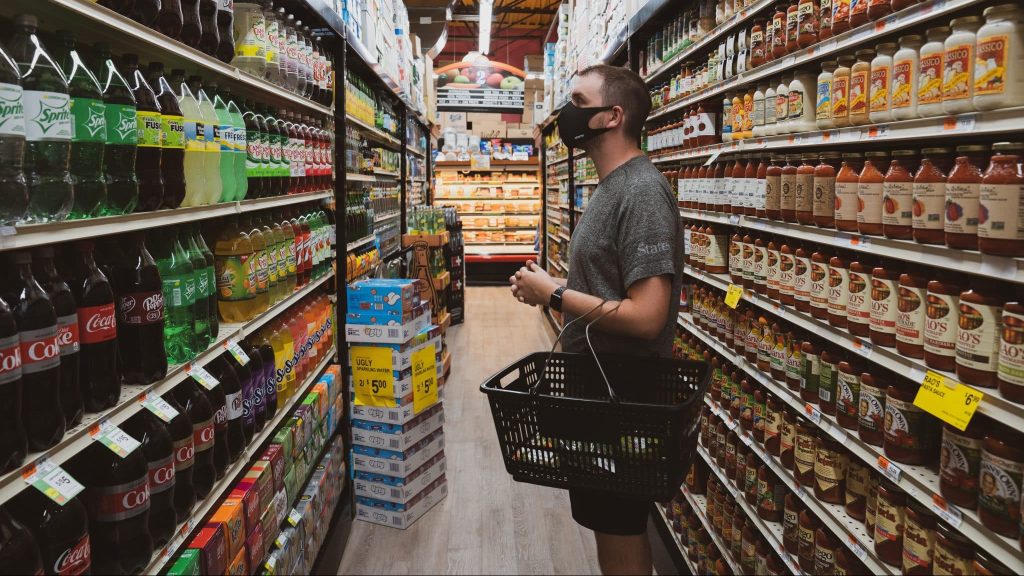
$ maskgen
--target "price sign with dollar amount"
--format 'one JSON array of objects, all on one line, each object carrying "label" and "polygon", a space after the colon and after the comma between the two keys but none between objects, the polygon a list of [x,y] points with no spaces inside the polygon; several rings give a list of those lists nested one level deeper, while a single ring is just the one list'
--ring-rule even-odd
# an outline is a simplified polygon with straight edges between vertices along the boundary
[{"label": "price sign with dollar amount", "polygon": [[413,394],[414,400],[413,405],[415,415],[436,403],[438,399],[438,387],[435,348],[433,344],[429,344],[414,352],[411,359],[413,370]]},{"label": "price sign with dollar amount", "polygon": [[984,396],[982,392],[956,381],[936,372],[928,370],[924,378],[914,401],[914,405],[962,431],[967,427]]},{"label": "price sign with dollar amount", "polygon": [[351,364],[356,396],[356,403],[362,405],[384,407],[396,407],[396,402],[394,388],[395,379],[393,369],[392,350],[386,347],[364,346],[353,346],[350,350]]}]

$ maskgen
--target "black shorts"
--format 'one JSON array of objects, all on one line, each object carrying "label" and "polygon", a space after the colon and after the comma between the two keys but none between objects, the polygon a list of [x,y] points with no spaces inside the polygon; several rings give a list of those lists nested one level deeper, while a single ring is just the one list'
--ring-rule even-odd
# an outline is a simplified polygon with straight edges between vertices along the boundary
[{"label": "black shorts", "polygon": [[606,493],[582,490],[570,489],[569,493],[573,518],[579,525],[600,533],[614,535],[640,535],[646,533],[648,516],[652,501],[627,498]]}]

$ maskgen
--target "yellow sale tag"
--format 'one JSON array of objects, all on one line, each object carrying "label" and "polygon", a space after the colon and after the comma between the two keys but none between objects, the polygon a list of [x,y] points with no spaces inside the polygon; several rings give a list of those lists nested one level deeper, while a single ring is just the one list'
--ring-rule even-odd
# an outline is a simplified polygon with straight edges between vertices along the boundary
[{"label": "yellow sale tag", "polygon": [[743,294],[743,287],[735,284],[730,284],[728,287],[725,298],[726,305],[733,309],[735,309]]},{"label": "yellow sale tag", "polygon": [[355,346],[350,349],[353,379],[357,404],[378,407],[396,407],[392,353],[391,348],[368,346]]},{"label": "yellow sale tag", "polygon": [[428,344],[412,354],[411,360],[413,371],[413,403],[414,415],[436,403],[438,399],[438,390],[435,348],[433,344]]},{"label": "yellow sale tag", "polygon": [[950,379],[934,371],[928,371],[914,400],[914,405],[962,431],[965,430],[985,394],[971,387]]}]

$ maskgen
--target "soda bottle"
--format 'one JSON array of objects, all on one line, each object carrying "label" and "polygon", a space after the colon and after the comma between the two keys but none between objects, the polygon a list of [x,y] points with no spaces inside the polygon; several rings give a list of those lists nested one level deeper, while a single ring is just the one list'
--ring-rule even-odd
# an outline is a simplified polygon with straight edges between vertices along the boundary
[{"label": "soda bottle", "polygon": [[286,159],[288,170],[282,174],[283,180],[283,194],[291,194],[295,192],[295,184],[294,180],[297,168],[295,148],[294,128],[287,112],[282,107],[277,114],[278,125],[282,135],[282,157]]},{"label": "soda bottle", "polygon": [[163,63],[151,62],[148,68],[148,82],[156,93],[156,99],[161,111],[161,176],[164,186],[162,208],[177,208],[185,198],[186,186],[184,170],[185,136],[184,118],[176,95],[164,74]]},{"label": "soda bottle", "polygon": [[274,324],[271,340],[275,356],[276,372],[275,377],[277,388],[277,410],[283,410],[285,404],[295,389],[296,374],[294,368],[295,347],[291,334],[285,322],[280,320]]},{"label": "soda bottle", "polygon": [[265,75],[267,63],[267,39],[266,22],[262,8],[259,4],[251,2],[239,2],[234,5],[233,35],[236,40],[233,57],[231,64],[237,68],[262,79]]},{"label": "soda bottle", "polygon": [[163,140],[162,129],[162,111],[153,90],[140,69],[137,54],[125,54],[122,59],[126,75],[130,78],[129,85],[137,103],[137,142],[138,148],[135,169],[139,184],[138,207],[135,211],[153,211],[159,209],[163,203],[164,186],[161,175],[161,148]]},{"label": "soda bottle", "polygon": [[299,43],[300,59],[303,65],[303,70],[305,75],[306,87],[303,93],[304,97],[308,99],[313,99],[315,86],[314,82],[313,65],[313,45],[309,38],[311,34],[308,26],[303,25],[301,21],[297,21],[296,25],[301,27],[301,32],[297,31]]},{"label": "soda bottle", "polygon": [[189,46],[197,47],[201,37],[203,24],[200,17],[199,0],[180,0],[183,16],[183,25],[178,39],[183,43]]},{"label": "soda bottle", "polygon": [[[199,386],[206,397],[213,411],[214,439],[212,454],[212,459],[217,481],[223,477],[229,464],[228,441],[227,435],[228,429],[228,414],[226,400],[226,393],[223,385],[217,385],[210,388]],[[213,363],[207,366],[207,370],[213,370]]]},{"label": "soda bottle", "polygon": [[72,135],[72,124],[67,81],[59,67],[46,50],[36,33],[37,21],[36,16],[24,14],[14,17],[13,33],[7,43],[10,56],[18,65],[22,75],[22,101],[26,126],[26,143],[24,167],[28,183],[29,201],[26,217],[27,221],[44,222],[66,219],[73,202],[73,184],[68,170]]},{"label": "soda bottle", "polygon": [[196,353],[193,319],[193,312],[195,289],[195,280],[191,264],[177,245],[177,236],[167,230],[161,230],[159,235],[155,234],[149,239],[162,281],[164,312],[164,348],[168,361],[173,364],[181,364],[193,359]]},{"label": "soda bottle", "polygon": [[219,40],[215,55],[221,62],[231,62],[235,52],[235,48],[233,28],[233,14],[234,4],[233,0],[218,0],[217,5],[216,23],[218,31]]},{"label": "soda bottle", "polygon": [[[231,118],[227,109],[227,105],[218,92],[216,83],[209,82],[201,93],[206,94],[205,90],[209,90],[209,95],[212,99],[212,105],[216,122],[213,126],[215,140],[218,144],[219,162],[219,171],[221,182],[221,196],[214,202],[232,202],[238,200],[234,163],[234,129]],[[202,108],[202,96],[200,100]]]},{"label": "soda bottle", "polygon": [[184,520],[189,517],[197,501],[196,490],[193,484],[194,453],[195,447],[192,422],[185,409],[178,401],[173,393],[163,395],[163,399],[178,413],[167,424],[167,430],[172,440],[174,453],[174,473],[175,483],[173,493],[175,517]]},{"label": "soda bottle", "polygon": [[284,154],[284,145],[286,138],[282,133],[277,121],[271,113],[270,107],[265,105],[262,116],[269,136],[270,158],[270,164],[269,171],[271,175],[270,181],[270,196],[279,196],[286,193],[286,186],[287,160]]},{"label": "soda bottle", "polygon": [[212,102],[207,94],[202,88],[200,76],[189,76],[189,87],[196,98],[204,129],[204,135],[203,139],[206,152],[206,159],[204,165],[205,190],[206,194],[201,203],[205,205],[212,204],[219,202],[222,196],[223,181],[221,177],[220,162],[220,144],[217,139],[217,132],[219,128],[219,121]]},{"label": "soda bottle", "polygon": [[61,276],[54,265],[54,251],[52,246],[43,246],[34,248],[32,266],[34,276],[46,292],[55,310],[57,318],[58,341],[60,348],[60,391],[61,407],[67,425],[74,426],[81,421],[84,411],[80,383],[80,330],[78,320],[78,310],[75,299],[69,286]]},{"label": "soda bottle", "polygon": [[27,209],[29,197],[27,183],[23,168],[25,149],[25,122],[20,73],[17,65],[8,55],[4,48],[0,45],[0,225],[12,225],[24,218]]},{"label": "soda bottle", "polygon": [[274,305],[280,300],[281,288],[284,285],[279,285],[277,256],[278,252],[277,239],[273,234],[273,230],[266,224],[263,217],[257,214],[253,214],[252,219],[253,226],[260,232],[266,245],[267,277],[267,302],[268,308]]},{"label": "soda bottle", "polygon": [[186,225],[178,230],[178,244],[183,250],[182,256],[189,261],[193,272],[194,299],[192,318],[193,316],[193,328],[197,352],[208,348],[213,340],[211,336],[209,319],[213,305],[210,299],[212,292],[209,282],[206,260],[193,239],[193,232],[192,227]]},{"label": "soda bottle", "polygon": [[249,363],[244,366],[249,375],[248,383],[243,383],[244,409],[243,422],[247,437],[251,439],[264,428],[266,416],[266,407],[264,401],[264,361],[258,349],[249,340],[242,340],[239,345],[249,358]]},{"label": "soda bottle", "polygon": [[287,330],[291,333],[291,338],[293,343],[292,364],[295,375],[295,379],[297,383],[304,381],[309,368],[305,345],[307,341],[306,326],[306,321],[304,317],[301,313],[301,307],[298,308],[299,313],[292,314],[286,321]]},{"label": "soda bottle", "polygon": [[31,268],[32,258],[28,252],[20,251],[13,254],[8,258],[10,275],[7,293],[19,333],[19,345],[22,364],[22,417],[31,451],[45,450],[58,442],[65,432],[65,421],[60,398],[60,351],[55,308],[46,293],[33,276]]},{"label": "soda bottle", "polygon": [[271,0],[260,0],[259,3],[264,16],[266,31],[266,62],[265,79],[276,85],[281,86],[283,82],[280,57],[280,24],[277,14],[273,8]]},{"label": "soda bottle", "polygon": [[280,225],[284,239],[285,262],[287,269],[285,282],[285,286],[283,290],[286,296],[290,296],[296,289],[297,283],[297,257],[296,248],[297,244],[296,235],[296,230],[284,211],[281,210],[273,212],[275,221]]},{"label": "soda bottle", "polygon": [[296,23],[294,15],[288,14],[282,19],[285,23],[285,42],[286,62],[288,78],[287,88],[296,94],[300,94],[304,93],[305,87],[305,78],[302,71],[299,59],[298,38],[295,27]]},{"label": "soda bottle", "polygon": [[221,91],[227,106],[228,115],[233,132],[233,149],[234,177],[236,189],[235,194],[235,200],[242,200],[248,197],[248,181],[246,175],[247,135],[246,126],[239,107],[233,98],[230,90],[225,88]]},{"label": "soda bottle", "polygon": [[134,0],[127,14],[129,18],[145,26],[150,27],[154,24],[161,10],[161,0]]},{"label": "soda bottle", "polygon": [[173,396],[182,407],[192,425],[193,442],[192,459],[192,484],[197,498],[204,499],[210,492],[216,479],[216,472],[213,462],[213,449],[215,440],[214,409],[196,381],[188,377],[184,382],[173,389]]},{"label": "soda bottle", "polygon": [[[222,356],[234,371],[241,386],[241,400],[242,404],[241,427],[245,440],[244,444],[247,445],[255,435],[255,414],[254,397],[255,393],[254,380],[254,370],[258,373],[260,369],[258,357],[254,359],[246,354],[248,361],[244,364],[230,351]],[[239,347],[244,354],[245,350],[239,342]]]},{"label": "soda bottle", "polygon": [[265,237],[269,238],[268,242],[272,247],[268,248],[269,252],[268,262],[273,262],[270,271],[271,284],[270,289],[270,302],[275,303],[280,302],[291,294],[287,290],[287,259],[284,234],[278,223],[274,222],[271,213],[263,213],[260,219],[261,226]]},{"label": "soda bottle", "polygon": [[[185,147],[183,157],[183,168],[186,187],[186,193],[180,206],[198,206],[203,204],[207,195],[206,168],[207,156],[204,119],[199,108],[199,103],[184,80],[184,70],[174,69],[172,73],[172,86],[177,86],[179,91],[178,101],[184,117],[185,141]],[[219,185],[219,176],[217,181]]]},{"label": "soda bottle", "polygon": [[224,225],[215,243],[214,251],[216,274],[217,300],[219,319],[225,322],[243,322],[251,318],[249,314],[256,296],[256,263],[252,243],[248,235],[241,227],[237,217],[233,216],[222,221]]},{"label": "soda bottle", "polygon": [[128,235],[128,247],[124,259],[118,262],[112,275],[117,302],[117,318],[119,358],[122,376],[125,383],[133,385],[146,385],[165,377],[167,370],[167,358],[164,347],[165,326],[163,285],[158,266],[145,245],[143,232]]},{"label": "soda bottle", "polygon": [[35,539],[27,528],[18,522],[0,507],[0,565],[5,574],[44,574],[42,560]]},{"label": "soda bottle", "polygon": [[[98,412],[116,405],[120,397],[121,385],[121,374],[118,362],[119,353],[114,291],[108,278],[97,266],[93,255],[94,243],[90,240],[82,240],[75,244],[71,270],[72,288],[78,308],[78,333],[81,339],[81,363],[79,385],[87,411]],[[62,355],[62,372],[66,363]]]},{"label": "soda bottle", "polygon": [[107,126],[104,153],[104,164],[107,189],[107,198],[102,211],[103,215],[118,215],[130,213],[139,203],[139,183],[136,173],[137,148],[142,118],[137,114],[136,100],[124,75],[120,74],[107,44],[97,44],[96,49],[105,105]]},{"label": "soda bottle", "polygon": [[242,114],[246,135],[245,179],[247,183],[247,198],[265,198],[264,185],[265,180],[262,153],[265,137],[252,109],[252,100],[246,100],[243,106],[244,110]]},{"label": "soda bottle", "polygon": [[179,39],[184,22],[181,0],[161,0],[159,10],[155,22],[151,25],[154,29],[171,38]]},{"label": "soda bottle", "polygon": [[217,20],[218,8],[219,0],[199,0],[199,16],[201,23],[201,34],[197,48],[201,51],[211,56],[216,56],[220,42]]},{"label": "soda bottle", "polygon": [[297,269],[296,282],[298,287],[303,287],[309,282],[311,275],[312,263],[311,242],[312,242],[310,226],[306,220],[298,214],[297,209],[293,209],[291,220],[293,227],[298,229],[301,233],[296,233],[296,251]]},{"label": "soda bottle", "polygon": [[91,551],[92,571],[97,574],[140,574],[152,560],[153,541],[149,532],[150,492],[147,461],[140,446],[135,448],[123,458],[98,441],[94,441],[64,465],[66,470],[86,487],[81,496],[89,518],[89,536]]},{"label": "soda bottle", "polygon": [[74,575],[89,574],[92,566],[92,551],[86,507],[78,496],[60,505],[34,488],[29,488],[21,491],[6,504],[7,512],[31,532],[37,545],[44,573],[58,575]]},{"label": "soda bottle", "polygon": [[253,306],[249,311],[249,318],[257,316],[267,310],[269,306],[269,266],[267,244],[262,232],[251,215],[245,215],[242,220],[243,228],[249,236],[255,258],[256,288],[255,299],[249,303]]},{"label": "soda bottle", "polygon": [[0,297],[0,389],[5,400],[0,406],[0,473],[5,473],[20,466],[27,452],[27,438],[22,418],[23,386],[17,325],[12,310],[4,299]]},{"label": "soda bottle", "polygon": [[211,341],[216,341],[219,334],[219,323],[217,307],[216,273],[215,260],[213,253],[208,246],[199,225],[195,225],[192,230],[191,241],[193,241],[199,251],[203,256],[205,263],[205,268],[207,276],[207,283],[209,307],[209,328]]},{"label": "soda bottle", "polygon": [[211,371],[220,381],[225,397],[226,419],[226,447],[229,464],[236,462],[243,452],[248,442],[245,432],[244,421],[244,393],[239,373],[235,371],[231,363],[222,354],[213,360],[210,365]]},{"label": "soda bottle", "polygon": [[273,346],[271,342],[265,338],[262,332],[257,337],[255,346],[259,353],[262,361],[263,401],[265,416],[265,420],[268,422],[273,419],[277,411],[277,374],[276,359]]},{"label": "soda bottle", "polygon": [[167,543],[174,534],[177,523],[174,494],[176,485],[174,444],[164,421],[147,409],[143,409],[127,420],[122,427],[125,432],[142,443],[141,449],[147,463],[150,500],[150,506],[148,527],[154,546],[159,547]]}]

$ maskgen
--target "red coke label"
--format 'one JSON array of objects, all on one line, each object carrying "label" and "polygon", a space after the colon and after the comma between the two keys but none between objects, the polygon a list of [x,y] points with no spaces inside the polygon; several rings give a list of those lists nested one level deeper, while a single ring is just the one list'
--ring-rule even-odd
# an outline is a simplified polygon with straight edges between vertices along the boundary
[{"label": "red coke label", "polygon": [[113,486],[95,488],[95,499],[93,503],[94,508],[92,517],[98,522],[118,522],[134,517],[149,510],[150,504],[150,491],[148,475],[130,482]]},{"label": "red coke label", "polygon": [[201,452],[213,448],[215,436],[214,431],[214,420],[212,419],[199,423],[194,425],[193,430],[195,452]]},{"label": "red coke label", "polygon": [[88,573],[91,567],[91,550],[89,536],[86,531],[78,543],[62,552],[56,559],[53,566],[53,573],[62,576],[77,576]]},{"label": "red coke label", "polygon": [[67,356],[80,352],[80,332],[77,313],[64,316],[57,317],[57,329],[58,343],[60,347],[60,356]]},{"label": "red coke label", "polygon": [[175,483],[175,456],[172,454],[161,460],[148,463],[148,470],[149,490],[151,495],[163,492],[173,487]]},{"label": "red coke label", "polygon": [[97,306],[78,308],[78,325],[81,336],[81,342],[85,344],[95,344],[111,340],[117,337],[115,310],[113,302]]},{"label": "red coke label", "polygon": [[192,435],[174,442],[174,464],[176,472],[180,472],[191,468],[194,462],[194,456],[195,446],[193,436]]},{"label": "red coke label", "polygon": [[20,352],[22,363],[22,371],[26,374],[42,372],[59,366],[60,362],[60,346],[58,342],[57,325],[44,328],[19,332],[20,346]]},{"label": "red coke label", "polygon": [[153,292],[137,292],[120,296],[118,303],[118,321],[126,325],[146,325],[155,323],[163,320],[164,301],[162,291]]},{"label": "red coke label", "polygon": [[21,379],[22,369],[21,355],[18,335],[13,335],[5,338],[0,338],[0,385]]}]

